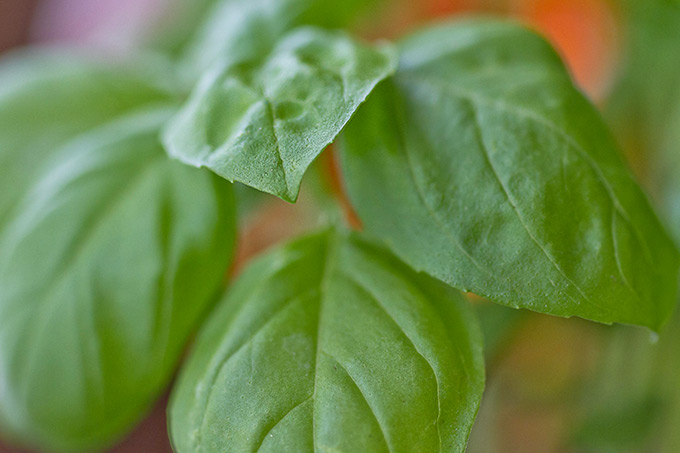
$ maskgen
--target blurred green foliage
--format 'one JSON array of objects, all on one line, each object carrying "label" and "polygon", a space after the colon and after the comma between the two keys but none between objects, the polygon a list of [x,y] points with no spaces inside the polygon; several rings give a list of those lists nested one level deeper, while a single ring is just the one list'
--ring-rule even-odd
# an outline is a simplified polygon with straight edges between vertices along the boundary
[{"label": "blurred green foliage", "polygon": [[[622,0],[625,22],[625,38],[621,71],[605,112],[618,137],[623,141],[629,156],[638,169],[647,188],[660,208],[660,212],[676,239],[680,241],[680,3],[676,0]],[[680,452],[680,322],[678,313],[657,339],[651,339],[648,332],[618,326],[604,337],[605,352],[584,400],[587,415],[571,440],[579,451]]]}]

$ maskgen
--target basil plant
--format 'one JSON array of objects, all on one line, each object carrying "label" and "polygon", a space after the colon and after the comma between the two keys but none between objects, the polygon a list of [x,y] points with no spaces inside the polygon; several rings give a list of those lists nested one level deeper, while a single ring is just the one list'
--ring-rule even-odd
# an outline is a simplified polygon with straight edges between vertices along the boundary
[{"label": "basil plant", "polygon": [[[542,37],[511,21],[475,18],[438,23],[392,42],[365,42],[346,31],[377,2],[316,0],[225,0],[206,7],[202,24],[171,47],[155,42],[153,57],[115,63],[78,52],[27,50],[0,61],[0,430],[9,441],[45,451],[104,450],[132,430],[170,383],[191,342],[171,392],[168,414],[169,436],[176,452],[464,452],[485,386],[482,337],[467,292],[499,304],[557,316],[636,325],[659,331],[674,310],[680,259],[676,249],[623,160],[616,143],[594,106],[575,86],[560,57]],[[295,204],[306,171],[332,142],[337,146],[343,183],[362,228],[333,219],[314,232],[265,252],[228,280],[238,229],[234,181]]]}]

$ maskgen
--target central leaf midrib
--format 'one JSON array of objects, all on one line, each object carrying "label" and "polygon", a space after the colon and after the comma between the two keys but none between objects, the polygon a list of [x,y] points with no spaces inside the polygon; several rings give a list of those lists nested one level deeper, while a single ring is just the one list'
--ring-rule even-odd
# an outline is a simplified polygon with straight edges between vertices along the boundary
[{"label": "central leaf midrib", "polygon": [[271,122],[271,131],[274,141],[276,155],[277,161],[277,165],[281,170],[286,188],[285,197],[292,199],[296,196],[295,195],[294,191],[291,187],[289,176],[284,163],[281,150],[281,143],[278,135],[276,123],[276,118],[273,111],[272,102],[263,95],[263,101],[266,105],[266,109]]},{"label": "central leaf midrib", "polygon": [[314,385],[312,395],[313,402],[312,413],[312,431],[313,447],[316,452],[318,443],[317,438],[316,404],[317,400],[318,381],[320,357],[323,352],[321,346],[321,337],[323,322],[323,309],[328,297],[328,291],[330,283],[330,278],[339,246],[339,238],[334,230],[333,231],[327,234],[325,254],[324,267],[320,282],[319,304],[318,313],[315,359],[314,372]]}]

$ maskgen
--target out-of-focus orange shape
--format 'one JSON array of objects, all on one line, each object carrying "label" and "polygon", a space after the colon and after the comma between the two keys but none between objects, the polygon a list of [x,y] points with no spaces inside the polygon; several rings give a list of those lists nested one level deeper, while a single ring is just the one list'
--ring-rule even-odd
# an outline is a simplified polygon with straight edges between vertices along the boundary
[{"label": "out-of-focus orange shape", "polygon": [[441,16],[445,16],[466,11],[472,9],[475,2],[471,0],[421,0],[422,7],[426,15],[432,17]]},{"label": "out-of-focus orange shape", "polygon": [[359,34],[368,39],[381,38],[398,39],[418,28],[423,27],[435,19],[450,17],[462,13],[474,11],[480,0],[385,0],[379,16],[369,18],[359,29]]},{"label": "out-of-focus orange shape", "polygon": [[617,11],[612,1],[604,0],[512,0],[511,5],[511,14],[517,16],[527,22],[545,35],[556,46],[571,69],[578,84],[593,98],[600,99],[605,95],[612,76],[618,45],[617,20]]},{"label": "out-of-focus orange shape", "polygon": [[[541,32],[555,45],[569,66],[577,83],[594,99],[599,100],[605,96],[612,78],[619,40],[617,24],[618,12],[613,0],[417,0],[395,1],[394,8],[403,12],[399,17],[408,24],[425,23],[435,18],[450,16],[462,13],[477,12],[507,15],[517,18]],[[407,30],[408,26],[403,24],[396,29]]]}]

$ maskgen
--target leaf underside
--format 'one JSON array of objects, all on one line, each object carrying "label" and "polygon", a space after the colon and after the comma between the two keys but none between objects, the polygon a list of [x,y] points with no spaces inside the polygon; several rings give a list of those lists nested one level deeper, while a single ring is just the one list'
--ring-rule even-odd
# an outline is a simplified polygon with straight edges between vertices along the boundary
[{"label": "leaf underside", "polygon": [[303,175],[311,163],[337,135],[377,83],[389,75],[394,67],[391,50],[367,47],[352,40],[340,32],[330,32],[312,28],[303,28],[286,35],[270,53],[260,61],[243,62],[238,59],[229,59],[220,66],[206,73],[186,105],[166,129],[164,139],[168,153],[173,157],[191,165],[207,168],[230,181],[237,181],[292,202],[296,200]]}]

